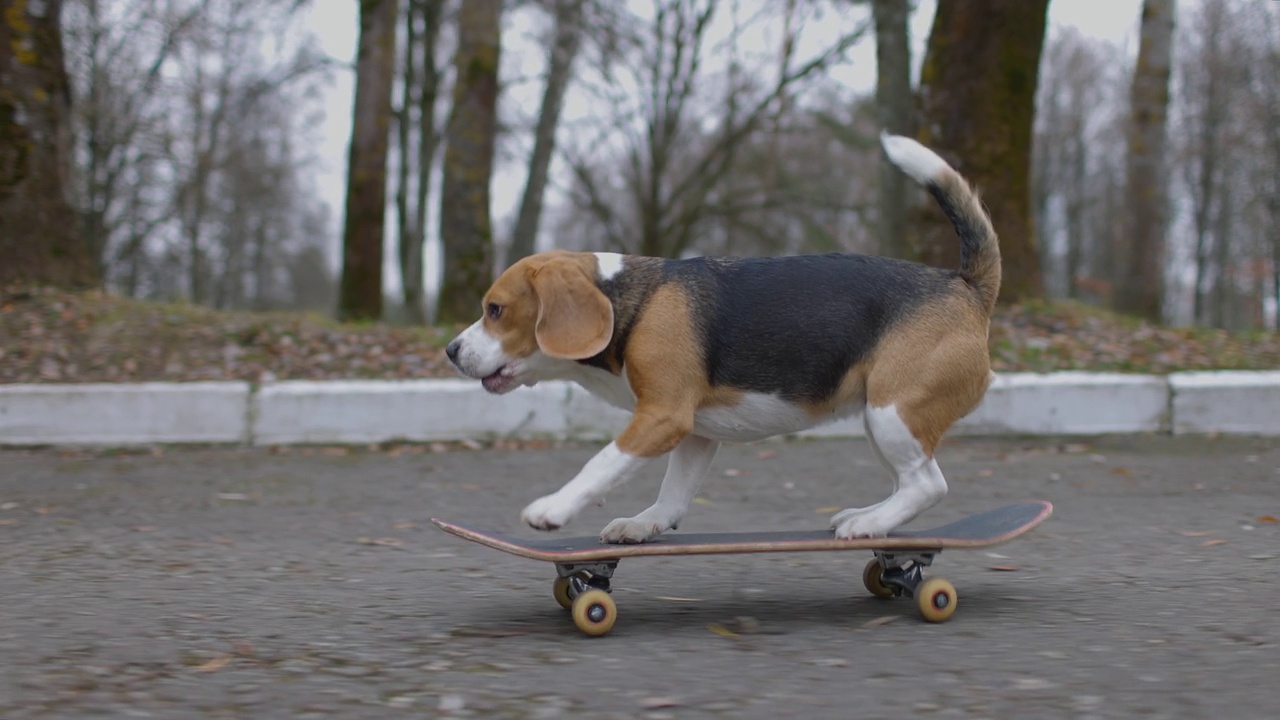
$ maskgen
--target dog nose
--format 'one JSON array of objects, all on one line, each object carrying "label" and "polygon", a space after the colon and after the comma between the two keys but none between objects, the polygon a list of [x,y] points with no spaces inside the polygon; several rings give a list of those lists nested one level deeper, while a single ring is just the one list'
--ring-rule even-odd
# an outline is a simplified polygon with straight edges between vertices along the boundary
[{"label": "dog nose", "polygon": [[457,355],[460,348],[460,341],[455,339],[446,346],[446,354],[450,361],[456,364],[457,360]]}]

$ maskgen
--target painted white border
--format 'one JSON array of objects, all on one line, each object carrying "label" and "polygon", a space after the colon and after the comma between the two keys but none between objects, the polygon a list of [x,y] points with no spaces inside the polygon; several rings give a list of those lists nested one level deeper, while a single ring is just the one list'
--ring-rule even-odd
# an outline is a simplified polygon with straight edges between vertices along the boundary
[{"label": "painted white border", "polygon": [[[292,381],[269,383],[257,389],[240,382],[54,385],[0,385],[0,445],[142,445],[166,443],[357,444],[403,441],[488,440],[502,438],[608,439],[624,428],[628,413],[611,408],[571,383],[547,382],[500,397],[490,396],[476,382],[458,378],[402,381]],[[954,434],[974,436],[1045,435],[1091,435],[1169,432],[1201,434],[1216,433],[1280,436],[1280,372],[1194,372],[1162,376],[1066,372],[1046,374],[999,374],[982,405],[955,427]],[[861,418],[851,418],[800,434],[806,437],[848,437],[863,435]]]}]

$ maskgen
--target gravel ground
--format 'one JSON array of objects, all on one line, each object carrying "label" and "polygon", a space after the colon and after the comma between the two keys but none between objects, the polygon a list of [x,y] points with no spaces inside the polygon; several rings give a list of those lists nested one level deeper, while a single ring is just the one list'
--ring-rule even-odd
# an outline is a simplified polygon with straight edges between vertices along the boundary
[{"label": "gravel ground", "polygon": [[[940,456],[952,494],[916,524],[929,526],[1010,501],[1045,497],[1057,512],[1031,535],[995,549],[943,553],[930,574],[952,579],[961,596],[957,614],[945,625],[922,624],[909,602],[867,597],[859,580],[865,552],[624,560],[613,582],[621,616],[612,634],[595,640],[581,636],[549,595],[553,568],[460,541],[430,526],[435,515],[517,531],[522,505],[566,480],[591,454],[593,447],[471,451],[302,449],[171,449],[151,454],[5,450],[0,459],[0,718],[389,718],[408,717],[585,718],[840,717],[877,718],[1274,718],[1280,630],[1274,618],[1280,591],[1280,441],[1134,437],[1093,442],[956,440]],[[726,446],[683,531],[823,527],[832,506],[874,502],[889,485],[864,442],[828,441]],[[593,534],[615,515],[636,513],[654,497],[661,468],[656,467],[563,532]]]}]

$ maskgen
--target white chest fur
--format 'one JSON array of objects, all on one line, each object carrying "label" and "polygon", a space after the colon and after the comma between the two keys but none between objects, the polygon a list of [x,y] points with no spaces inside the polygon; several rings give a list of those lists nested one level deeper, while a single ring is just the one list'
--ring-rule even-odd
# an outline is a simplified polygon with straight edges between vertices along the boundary
[{"label": "white chest fur", "polygon": [[[747,442],[795,432],[856,414],[863,409],[861,403],[853,404],[829,415],[817,416],[802,407],[771,394],[749,392],[742,396],[741,402],[731,407],[713,407],[698,411],[695,417],[694,433],[713,440]],[[619,376],[597,368],[579,365],[569,378],[609,404],[629,412],[635,409],[636,398],[624,374]]]},{"label": "white chest fur", "polygon": [[771,394],[759,393],[745,393],[737,405],[730,407],[716,407],[700,410],[695,417],[695,434],[712,439],[726,441],[754,441],[774,436],[792,433],[855,414],[861,410],[861,404],[841,408],[838,412],[822,416],[815,415],[803,407]]}]

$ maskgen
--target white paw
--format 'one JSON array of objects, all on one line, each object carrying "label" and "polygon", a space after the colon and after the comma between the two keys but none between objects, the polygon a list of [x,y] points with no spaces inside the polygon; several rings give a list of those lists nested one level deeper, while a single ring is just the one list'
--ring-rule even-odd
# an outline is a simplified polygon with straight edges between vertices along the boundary
[{"label": "white paw", "polygon": [[840,521],[836,523],[836,518],[832,518],[836,538],[841,539],[868,538],[884,537],[894,529],[893,525],[887,522],[884,515],[862,509],[849,509],[837,514]]},{"label": "white paw", "polygon": [[879,504],[861,508],[847,508],[838,512],[831,517],[829,526],[833,529],[837,529],[852,518],[870,513],[876,509]]},{"label": "white paw", "polygon": [[660,519],[655,515],[646,511],[632,518],[618,518],[609,523],[601,532],[601,540],[606,543],[621,544],[633,544],[646,542],[674,527],[674,523],[668,520]]},{"label": "white paw", "polygon": [[576,509],[572,503],[566,501],[557,494],[552,494],[540,498],[532,502],[521,512],[521,520],[535,529],[547,531],[559,529],[569,522],[576,513]]}]

